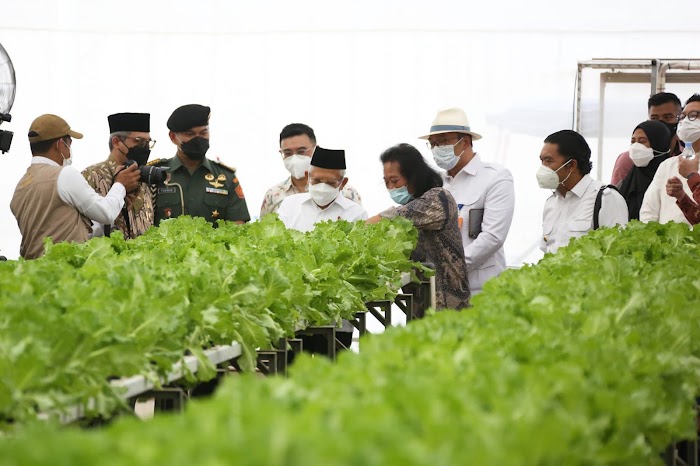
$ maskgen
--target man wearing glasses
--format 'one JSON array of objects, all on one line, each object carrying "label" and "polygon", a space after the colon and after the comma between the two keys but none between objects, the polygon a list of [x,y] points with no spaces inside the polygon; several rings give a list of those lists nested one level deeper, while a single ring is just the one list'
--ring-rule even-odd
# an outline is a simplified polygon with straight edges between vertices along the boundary
[{"label": "man wearing glasses", "polygon": [[[140,167],[146,164],[155,141],[150,138],[150,114],[144,113],[119,113],[108,116],[108,122],[110,130],[109,143],[110,154],[106,160],[97,164],[87,167],[82,173],[88,183],[98,194],[105,196],[112,187],[117,172],[129,160],[133,160]],[[154,224],[154,205],[153,198],[149,185],[139,182],[135,190],[127,193],[126,202],[121,211],[112,224],[104,225],[93,223],[93,231],[92,236],[110,236],[111,232],[117,230],[121,231],[126,239],[132,239],[144,233],[148,228]]]},{"label": "man wearing glasses", "polygon": [[345,154],[343,150],[332,150],[316,147],[308,171],[308,192],[293,195],[285,198],[279,207],[278,214],[286,227],[305,232],[313,229],[316,223],[331,220],[345,220],[350,221],[365,220],[369,217],[363,207],[341,195],[341,190],[347,185]]},{"label": "man wearing glasses", "polygon": [[468,279],[472,296],[480,292],[485,282],[505,270],[506,264],[503,246],[512,221],[515,200],[513,178],[509,170],[499,165],[483,161],[473,148],[473,141],[481,139],[481,135],[472,131],[465,112],[457,107],[439,111],[431,126],[429,134],[420,138],[428,140],[427,145],[431,150],[436,164],[445,171],[443,175],[444,188],[451,193],[459,207],[460,226],[468,272]]},{"label": "man wearing glasses", "polygon": [[681,156],[670,157],[660,164],[649,187],[646,191],[640,212],[640,220],[644,223],[654,221],[661,223],[673,222],[692,224],[688,217],[684,212],[692,210],[688,206],[692,207],[693,190],[689,185],[689,181],[697,188],[697,160],[700,147],[700,94],[696,93],[689,98],[678,118],[678,127],[677,131],[678,139],[684,142],[692,143],[696,153],[695,158],[690,160],[681,160]]},{"label": "man wearing glasses", "polygon": [[[286,169],[290,172],[290,176],[286,180],[270,188],[266,193],[261,207],[260,216],[277,212],[282,202],[287,196],[307,192],[309,166],[316,144],[316,138],[313,129],[305,124],[293,123],[284,127],[280,134],[280,152]],[[355,189],[346,185],[341,191],[344,197],[361,205],[361,198]]]}]

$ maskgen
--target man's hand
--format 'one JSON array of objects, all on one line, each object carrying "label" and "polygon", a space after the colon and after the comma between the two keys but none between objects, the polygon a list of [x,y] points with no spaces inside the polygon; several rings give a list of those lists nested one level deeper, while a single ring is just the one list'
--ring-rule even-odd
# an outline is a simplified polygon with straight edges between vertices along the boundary
[{"label": "man's hand", "polygon": [[697,173],[699,170],[700,161],[700,157],[696,156],[692,159],[687,159],[683,157],[678,157],[678,167],[680,175],[687,179],[691,173]]},{"label": "man's hand", "polygon": [[682,181],[677,177],[673,177],[668,180],[666,186],[666,191],[668,195],[674,197],[679,201],[686,195],[683,189]]},{"label": "man's hand", "polygon": [[136,163],[122,170],[116,174],[115,181],[121,183],[125,188],[128,193],[133,191],[137,189],[139,184],[140,176],[140,171]]}]

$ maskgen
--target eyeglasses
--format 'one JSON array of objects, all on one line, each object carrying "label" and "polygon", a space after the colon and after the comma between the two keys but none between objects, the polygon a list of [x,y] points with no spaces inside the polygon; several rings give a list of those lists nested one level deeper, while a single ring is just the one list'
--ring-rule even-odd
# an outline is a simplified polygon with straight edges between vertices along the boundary
[{"label": "eyeglasses", "polygon": [[453,144],[456,144],[460,142],[464,137],[462,137],[458,138],[453,136],[454,137],[440,139],[436,140],[433,142],[430,141],[426,142],[426,146],[430,149],[431,149],[437,146],[438,147],[443,147],[449,144],[450,145],[454,145],[447,142],[451,140],[457,139],[457,141]]},{"label": "eyeglasses", "polygon": [[324,183],[334,188],[338,188],[341,184],[343,180],[342,178],[339,180],[321,180],[316,178],[310,177],[309,178],[309,183],[313,185],[319,184],[320,183]]},{"label": "eyeglasses", "polygon": [[682,113],[678,115],[678,121],[680,121],[686,118],[686,116],[689,121],[693,121],[697,119],[698,115],[700,115],[700,111],[691,111],[686,114]]},{"label": "eyeglasses", "polygon": [[127,139],[132,139],[136,144],[134,145],[141,147],[148,147],[152,150],[156,143],[156,140],[151,139],[147,139],[139,137],[134,137],[128,136],[124,138]]},{"label": "eyeglasses", "polygon": [[307,156],[311,156],[313,153],[313,147],[308,149],[304,148],[299,149],[295,151],[288,149],[278,151],[283,155],[284,158],[292,157],[290,156],[296,155]]}]

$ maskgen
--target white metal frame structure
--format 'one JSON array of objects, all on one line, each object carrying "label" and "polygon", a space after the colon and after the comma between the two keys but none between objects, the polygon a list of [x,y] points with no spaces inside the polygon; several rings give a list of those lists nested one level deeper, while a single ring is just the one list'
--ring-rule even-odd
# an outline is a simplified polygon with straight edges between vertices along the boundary
[{"label": "white metal frame structure", "polygon": [[605,91],[607,83],[650,83],[650,95],[663,92],[667,83],[700,83],[700,72],[692,72],[696,70],[700,71],[700,59],[594,59],[578,62],[576,81],[575,100],[574,129],[581,133],[582,74],[584,69],[610,70],[600,73],[598,120],[598,129],[597,178],[602,180],[605,98]]}]

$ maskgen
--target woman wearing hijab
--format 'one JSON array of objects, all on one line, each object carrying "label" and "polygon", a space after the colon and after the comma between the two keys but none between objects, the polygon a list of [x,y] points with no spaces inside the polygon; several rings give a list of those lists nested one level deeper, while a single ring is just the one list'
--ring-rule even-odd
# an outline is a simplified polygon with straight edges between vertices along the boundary
[{"label": "woman wearing hijab", "polygon": [[369,219],[367,223],[375,223],[384,218],[403,217],[411,221],[419,231],[418,243],[411,257],[415,261],[434,263],[436,274],[436,309],[461,309],[469,306],[470,293],[463,245],[458,222],[458,207],[452,195],[442,187],[443,183],[441,176],[427,164],[418,150],[410,144],[399,144],[389,148],[381,154],[380,159],[384,168],[384,181],[391,197],[400,206],[390,208]]},{"label": "woman wearing hijab", "polygon": [[627,203],[630,220],[639,220],[641,207],[645,192],[651,183],[660,164],[670,157],[669,147],[672,135],[666,125],[659,121],[649,120],[638,124],[633,131],[629,153],[634,165],[632,169],[619,185],[619,190]]}]

